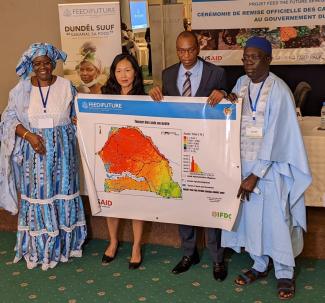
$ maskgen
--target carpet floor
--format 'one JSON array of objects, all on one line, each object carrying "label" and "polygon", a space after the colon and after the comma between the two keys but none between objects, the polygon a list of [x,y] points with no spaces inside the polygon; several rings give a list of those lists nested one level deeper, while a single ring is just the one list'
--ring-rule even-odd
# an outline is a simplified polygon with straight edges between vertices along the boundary
[{"label": "carpet floor", "polygon": [[[129,271],[128,262],[131,248],[129,243],[121,243],[117,257],[111,264],[105,266],[101,264],[101,258],[107,244],[105,240],[92,240],[85,246],[83,258],[73,258],[67,263],[60,263],[56,268],[43,271],[39,268],[28,270],[23,260],[16,264],[12,263],[14,255],[13,248],[15,244],[15,233],[0,232],[0,303],[38,302],[61,303],[101,302],[112,303],[145,302],[170,303],[202,303],[207,302],[254,303],[281,302],[277,299],[276,282],[273,269],[267,278],[257,281],[251,285],[243,287],[236,286],[233,282],[236,277],[242,270],[251,266],[251,262],[247,254],[228,254],[229,270],[228,278],[223,282],[216,282],[212,276],[212,265],[207,250],[202,251],[201,262],[193,267],[187,272],[180,275],[171,274],[171,270],[181,257],[181,250],[177,248],[154,245],[144,245],[142,266],[137,270]],[[299,258],[297,262],[296,277],[296,296],[291,302],[297,302],[314,303],[325,302],[325,260],[319,260]]]}]

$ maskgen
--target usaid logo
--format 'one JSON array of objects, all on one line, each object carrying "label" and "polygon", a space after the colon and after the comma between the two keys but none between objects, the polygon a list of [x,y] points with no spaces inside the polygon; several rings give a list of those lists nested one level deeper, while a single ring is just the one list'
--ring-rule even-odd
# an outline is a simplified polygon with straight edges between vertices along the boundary
[{"label": "usaid logo", "polygon": [[200,56],[207,61],[215,61],[217,62],[222,61],[223,57],[220,55],[209,55],[205,56]]},{"label": "usaid logo", "polygon": [[105,199],[98,199],[98,203],[103,207],[108,207],[108,208],[112,206],[112,204],[113,204],[111,200]]}]

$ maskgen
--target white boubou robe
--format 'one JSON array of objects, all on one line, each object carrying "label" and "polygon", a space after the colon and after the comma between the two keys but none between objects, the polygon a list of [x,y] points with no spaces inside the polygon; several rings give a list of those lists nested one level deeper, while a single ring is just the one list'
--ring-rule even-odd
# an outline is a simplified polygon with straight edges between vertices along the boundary
[{"label": "white boubou robe", "polygon": [[[242,202],[235,225],[232,232],[223,231],[222,238],[222,246],[231,248],[238,252],[242,246],[248,252],[257,256],[267,255],[279,263],[290,266],[295,266],[294,258],[303,250],[303,230],[306,230],[306,217],[304,201],[304,193],[312,181],[308,165],[307,158],[302,137],[296,116],[295,108],[292,94],[286,83],[271,72],[262,87],[256,108],[256,117],[254,122],[248,95],[248,88],[251,80],[246,76],[240,77],[232,92],[243,98],[243,110],[241,130],[241,148],[242,178],[244,179],[252,173],[260,177],[255,190],[250,196],[250,200]],[[253,126],[261,130],[261,137],[253,137],[248,129]],[[253,104],[256,98],[252,98]]]}]

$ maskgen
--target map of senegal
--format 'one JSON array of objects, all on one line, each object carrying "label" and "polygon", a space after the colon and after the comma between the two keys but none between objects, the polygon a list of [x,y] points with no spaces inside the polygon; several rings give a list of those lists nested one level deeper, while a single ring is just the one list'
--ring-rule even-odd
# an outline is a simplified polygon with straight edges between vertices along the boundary
[{"label": "map of senegal", "polygon": [[173,181],[173,173],[169,161],[157,148],[150,137],[144,135],[138,128],[132,127],[112,127],[108,135],[108,139],[102,148],[98,153],[104,164],[107,176],[104,182],[104,188],[106,192],[119,192],[125,190],[133,190],[153,192],[160,196],[167,198],[181,198],[182,194],[181,189],[178,183]]}]

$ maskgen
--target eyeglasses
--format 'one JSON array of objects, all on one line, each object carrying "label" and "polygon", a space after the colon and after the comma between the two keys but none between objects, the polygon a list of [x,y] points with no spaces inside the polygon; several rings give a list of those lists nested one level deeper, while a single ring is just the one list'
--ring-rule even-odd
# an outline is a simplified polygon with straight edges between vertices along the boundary
[{"label": "eyeglasses", "polygon": [[38,62],[33,62],[32,65],[34,69],[37,69],[41,67],[42,66],[46,67],[47,68],[52,66],[52,62],[50,61],[36,61]]},{"label": "eyeglasses", "polygon": [[265,56],[253,55],[244,55],[242,59],[243,62],[246,62],[250,60],[251,61],[255,62],[260,61],[265,58]]},{"label": "eyeglasses", "polygon": [[181,55],[185,55],[187,53],[191,55],[192,54],[198,49],[194,47],[186,49],[182,48],[177,48],[177,53],[179,53]]}]

